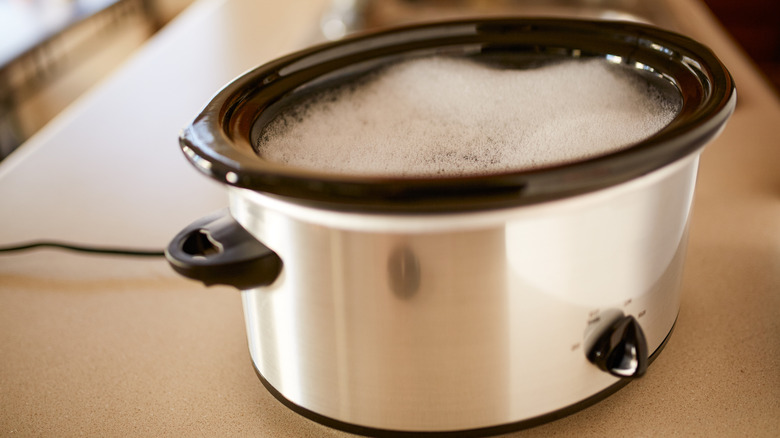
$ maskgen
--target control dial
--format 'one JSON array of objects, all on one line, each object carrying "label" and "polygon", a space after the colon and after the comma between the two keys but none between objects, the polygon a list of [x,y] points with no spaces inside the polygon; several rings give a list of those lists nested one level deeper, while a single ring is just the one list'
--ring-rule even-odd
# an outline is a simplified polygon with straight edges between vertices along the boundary
[{"label": "control dial", "polygon": [[601,369],[617,377],[640,377],[646,372],[648,361],[648,348],[644,334],[637,320],[632,315],[619,317],[600,334],[588,352],[587,358]]}]

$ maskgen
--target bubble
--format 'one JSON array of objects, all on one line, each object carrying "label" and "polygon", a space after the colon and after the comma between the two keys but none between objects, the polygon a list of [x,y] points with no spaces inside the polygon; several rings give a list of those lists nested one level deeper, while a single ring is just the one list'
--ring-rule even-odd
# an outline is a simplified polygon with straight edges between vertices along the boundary
[{"label": "bubble", "polygon": [[407,177],[457,176],[526,170],[568,163],[624,149],[658,132],[674,118],[679,104],[651,87],[647,81],[626,67],[612,64],[601,59],[568,60],[537,68],[524,70],[500,68],[464,58],[430,57],[397,63],[366,79],[353,84],[324,91],[291,108],[285,109],[264,128],[256,145],[258,155],[265,160],[338,174]]}]

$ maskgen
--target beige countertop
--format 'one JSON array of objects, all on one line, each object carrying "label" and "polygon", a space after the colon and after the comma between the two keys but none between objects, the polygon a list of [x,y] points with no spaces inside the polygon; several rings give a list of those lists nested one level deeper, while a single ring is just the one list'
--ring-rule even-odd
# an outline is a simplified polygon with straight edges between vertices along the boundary
[{"label": "beige countertop", "polygon": [[[50,249],[0,255],[0,436],[346,436],[291,412],[266,391],[251,368],[239,293],[221,286],[209,289],[175,275],[164,260],[82,255]],[[223,189],[198,173],[183,159],[175,141],[178,133],[217,89],[246,69],[312,42],[324,0],[308,1],[203,0],[196,3],[143,48],[121,70],[59,117],[0,165],[0,245],[35,239],[54,239],[91,244],[161,248],[182,226],[227,204]],[[739,106],[723,134],[706,148],[701,160],[679,318],[670,342],[646,375],[600,403],[565,418],[510,436],[775,436],[780,430],[780,145],[780,101],[697,0],[676,1],[682,31],[712,47],[730,69],[739,89]]]}]

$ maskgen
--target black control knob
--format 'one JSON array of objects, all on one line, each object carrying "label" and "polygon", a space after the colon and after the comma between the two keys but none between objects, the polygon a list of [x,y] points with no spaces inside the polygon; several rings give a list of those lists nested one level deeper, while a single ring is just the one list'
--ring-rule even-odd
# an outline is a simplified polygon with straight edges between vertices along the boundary
[{"label": "black control knob", "polygon": [[648,348],[644,334],[638,322],[634,317],[629,315],[618,318],[601,333],[587,355],[589,360],[603,370],[617,377],[640,377],[646,372],[648,361]]}]

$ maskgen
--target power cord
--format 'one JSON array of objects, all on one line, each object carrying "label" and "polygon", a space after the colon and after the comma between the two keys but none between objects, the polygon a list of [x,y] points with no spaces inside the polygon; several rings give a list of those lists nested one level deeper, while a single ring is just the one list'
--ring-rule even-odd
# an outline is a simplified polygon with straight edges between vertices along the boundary
[{"label": "power cord", "polygon": [[94,254],[142,257],[160,257],[164,256],[164,251],[160,250],[147,250],[124,248],[119,248],[92,246],[88,246],[76,244],[52,241],[34,241],[32,242],[22,243],[10,246],[0,246],[0,253],[25,251],[40,248],[52,248]]}]

